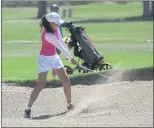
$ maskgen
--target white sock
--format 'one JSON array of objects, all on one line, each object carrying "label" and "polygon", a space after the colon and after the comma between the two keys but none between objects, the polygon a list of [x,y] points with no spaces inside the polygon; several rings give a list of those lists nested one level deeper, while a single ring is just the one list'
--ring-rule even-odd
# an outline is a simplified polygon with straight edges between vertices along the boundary
[{"label": "white sock", "polygon": [[27,107],[26,110],[31,110],[31,107]]}]

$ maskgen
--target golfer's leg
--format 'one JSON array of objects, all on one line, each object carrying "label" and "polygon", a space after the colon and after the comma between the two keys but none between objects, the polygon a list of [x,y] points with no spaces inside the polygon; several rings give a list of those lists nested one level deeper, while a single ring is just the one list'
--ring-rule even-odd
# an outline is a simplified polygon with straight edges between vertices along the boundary
[{"label": "golfer's leg", "polygon": [[44,88],[47,76],[47,73],[49,72],[43,72],[38,74],[38,79],[36,87],[34,88],[32,92],[29,100],[28,107],[30,107],[31,108],[34,102],[38,96],[41,90]]},{"label": "golfer's leg", "polygon": [[63,85],[64,93],[66,97],[67,102],[68,104],[71,103],[71,92],[70,81],[68,77],[64,68],[60,68],[58,69],[54,69],[55,72],[61,81]]}]

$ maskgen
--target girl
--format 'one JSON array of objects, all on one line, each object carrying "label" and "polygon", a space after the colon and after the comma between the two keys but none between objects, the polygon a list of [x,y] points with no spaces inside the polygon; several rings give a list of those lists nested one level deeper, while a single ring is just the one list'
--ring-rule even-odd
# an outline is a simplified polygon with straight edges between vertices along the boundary
[{"label": "girl", "polygon": [[71,103],[71,93],[70,82],[68,77],[64,68],[64,66],[59,56],[56,52],[56,48],[58,48],[71,62],[73,64],[77,65],[77,61],[75,60],[74,59],[68,51],[67,47],[63,40],[59,30],[58,26],[65,22],[64,21],[60,19],[59,15],[55,12],[52,12],[48,14],[44,15],[41,21],[41,25],[43,29],[41,35],[42,45],[39,56],[38,57],[38,79],[36,87],[33,90],[30,97],[28,105],[24,112],[24,117],[26,118],[30,118],[31,110],[31,108],[34,102],[42,89],[44,88],[47,76],[48,71],[50,70],[54,70],[54,71],[59,78],[63,84],[63,88],[67,103],[68,104],[67,107],[68,110],[72,109],[74,107]]}]

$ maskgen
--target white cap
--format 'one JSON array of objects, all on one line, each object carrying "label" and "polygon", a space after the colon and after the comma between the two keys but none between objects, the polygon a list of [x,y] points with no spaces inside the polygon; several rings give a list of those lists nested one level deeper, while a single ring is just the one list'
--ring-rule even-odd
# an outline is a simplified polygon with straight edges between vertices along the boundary
[{"label": "white cap", "polygon": [[59,16],[56,12],[52,12],[45,15],[45,16],[48,22],[53,22],[58,25],[61,25],[63,23],[65,22],[59,17]]}]

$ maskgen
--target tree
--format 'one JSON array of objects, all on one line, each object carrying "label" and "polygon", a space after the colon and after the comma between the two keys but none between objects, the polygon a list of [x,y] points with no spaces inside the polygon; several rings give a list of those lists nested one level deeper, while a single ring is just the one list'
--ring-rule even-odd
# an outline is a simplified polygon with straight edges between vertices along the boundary
[{"label": "tree", "polygon": [[150,8],[150,1],[143,1],[143,16],[146,17],[151,15]]},{"label": "tree", "polygon": [[152,1],[151,8],[151,14],[153,17],[154,13],[153,14],[154,11],[154,7],[153,9],[154,5],[154,1]]},{"label": "tree", "polygon": [[47,11],[46,2],[47,1],[38,1],[38,9],[37,18],[41,18],[43,15],[47,13],[46,9]]}]

